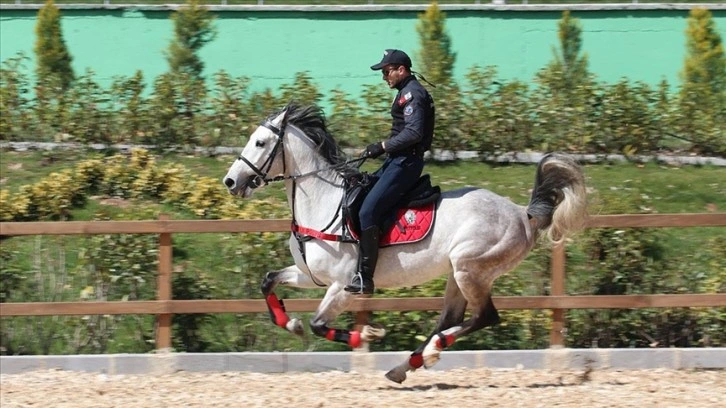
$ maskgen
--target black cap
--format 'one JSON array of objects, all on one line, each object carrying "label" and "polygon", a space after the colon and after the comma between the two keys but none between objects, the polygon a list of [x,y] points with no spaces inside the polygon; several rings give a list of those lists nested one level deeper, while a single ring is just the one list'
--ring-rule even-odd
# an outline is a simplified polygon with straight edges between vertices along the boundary
[{"label": "black cap", "polygon": [[385,65],[402,65],[410,69],[412,65],[411,60],[408,55],[404,52],[400,50],[396,49],[386,49],[383,56],[382,60],[377,64],[371,66],[371,70],[378,70],[382,69]]}]

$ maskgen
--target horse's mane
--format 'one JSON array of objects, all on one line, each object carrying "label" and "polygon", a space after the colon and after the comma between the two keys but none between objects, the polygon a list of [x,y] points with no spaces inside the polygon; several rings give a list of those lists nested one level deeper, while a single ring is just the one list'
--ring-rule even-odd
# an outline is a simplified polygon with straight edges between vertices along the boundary
[{"label": "horse's mane", "polygon": [[270,116],[267,120],[270,120],[282,113],[286,111],[285,120],[287,124],[293,125],[299,129],[317,146],[317,150],[328,163],[335,165],[345,163],[347,156],[336,142],[327,129],[327,124],[324,113],[321,108],[315,105],[302,106],[290,101],[286,107]]}]

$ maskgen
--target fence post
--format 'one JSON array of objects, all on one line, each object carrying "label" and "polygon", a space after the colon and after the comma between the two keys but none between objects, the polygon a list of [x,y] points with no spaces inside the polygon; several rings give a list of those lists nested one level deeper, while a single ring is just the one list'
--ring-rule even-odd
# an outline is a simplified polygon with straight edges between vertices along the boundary
[{"label": "fence post", "polygon": [[[553,245],[551,260],[551,286],[550,295],[555,296],[560,296],[565,295],[565,252],[564,243]],[[564,321],[564,309],[552,309],[552,324],[550,336],[550,347],[560,347],[564,346],[564,332],[565,328]]]},{"label": "fence post", "polygon": [[[157,300],[162,301],[167,301],[172,299],[172,244],[171,233],[161,233],[160,236],[158,260],[159,259],[157,283]],[[156,350],[170,349],[172,344],[171,340],[172,336],[171,330],[172,320],[172,315],[168,313],[163,313],[156,316]],[[159,220],[168,220],[171,218],[166,214],[159,214]]]}]

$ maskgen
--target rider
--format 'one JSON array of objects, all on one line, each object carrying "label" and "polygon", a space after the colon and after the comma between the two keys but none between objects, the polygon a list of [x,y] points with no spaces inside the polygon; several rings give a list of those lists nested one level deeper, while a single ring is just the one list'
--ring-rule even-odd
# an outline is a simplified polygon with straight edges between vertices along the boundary
[{"label": "rider", "polygon": [[391,106],[392,125],[390,135],[387,140],[371,144],[364,150],[363,157],[376,158],[387,152],[387,157],[383,164],[372,176],[379,179],[364,200],[359,213],[361,232],[359,247],[359,259],[357,272],[345,290],[357,294],[372,294],[374,290],[373,277],[378,256],[380,228],[386,216],[398,205],[404,194],[413,187],[421,175],[424,167],[424,152],[430,148],[434,134],[435,111],[433,98],[413,75],[411,59],[405,52],[395,49],[386,49],[381,61],[370,68],[374,70],[382,70],[382,77],[391,89],[396,88],[398,92]]}]

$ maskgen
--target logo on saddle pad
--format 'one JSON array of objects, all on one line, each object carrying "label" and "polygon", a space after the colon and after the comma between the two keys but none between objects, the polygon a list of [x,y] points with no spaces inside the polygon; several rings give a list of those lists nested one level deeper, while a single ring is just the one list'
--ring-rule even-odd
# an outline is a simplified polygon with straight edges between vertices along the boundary
[{"label": "logo on saddle pad", "polygon": [[406,211],[404,215],[404,218],[409,225],[412,224],[414,224],[416,220],[416,212],[410,209]]},{"label": "logo on saddle pad", "polygon": [[435,203],[433,202],[417,208],[403,208],[398,210],[396,217],[396,221],[391,228],[382,235],[380,239],[380,247],[416,242],[425,238],[428,234],[434,222],[435,214]]}]

